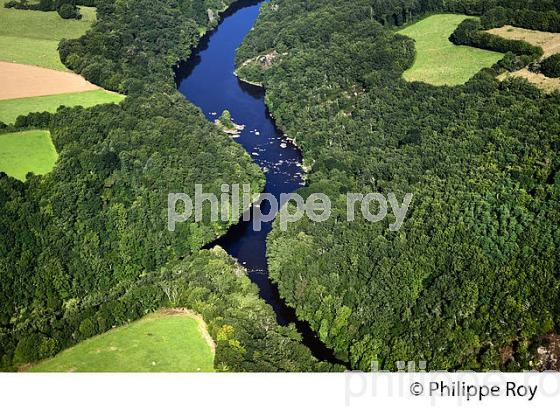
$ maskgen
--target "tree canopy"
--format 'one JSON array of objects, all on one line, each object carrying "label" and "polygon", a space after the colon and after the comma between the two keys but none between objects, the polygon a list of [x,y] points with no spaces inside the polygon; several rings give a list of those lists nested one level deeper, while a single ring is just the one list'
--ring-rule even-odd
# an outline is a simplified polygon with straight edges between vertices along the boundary
[{"label": "tree canopy", "polygon": [[[545,95],[522,79],[498,82],[495,69],[483,70],[463,86],[441,87],[405,82],[400,76],[414,61],[414,42],[393,32],[379,8],[412,6],[409,20],[426,11],[455,11],[477,15],[507,2],[499,1],[319,1],[277,0],[266,6],[254,29],[238,52],[238,65],[263,54],[279,53],[271,67],[240,66],[239,75],[264,83],[267,102],[279,126],[302,147],[310,185],[300,191],[303,196],[322,191],[333,199],[334,215],[325,223],[313,223],[306,219],[290,225],[286,233],[276,227],[269,238],[268,251],[271,272],[283,296],[341,358],[348,359],[355,368],[367,370],[375,359],[385,368],[395,370],[395,361],[426,360],[430,369],[516,369],[529,367],[531,340],[558,327],[560,216],[559,204],[560,94]],[[398,233],[387,229],[391,222],[346,221],[346,192],[393,192],[401,199],[406,192],[415,194],[406,221]],[[539,11],[556,9],[558,2],[508,2],[511,7]],[[501,350],[514,345],[514,357],[501,357]]]}]

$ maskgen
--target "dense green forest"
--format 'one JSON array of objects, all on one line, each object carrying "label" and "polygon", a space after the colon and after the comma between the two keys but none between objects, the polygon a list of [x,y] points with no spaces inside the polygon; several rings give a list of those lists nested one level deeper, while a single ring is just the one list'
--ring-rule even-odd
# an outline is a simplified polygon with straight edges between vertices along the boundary
[{"label": "dense green forest", "polygon": [[[284,297],[338,355],[357,369],[369,370],[372,360],[393,371],[396,360],[426,360],[430,369],[529,369],[535,339],[559,328],[560,164],[560,93],[545,95],[522,79],[496,80],[497,73],[537,60],[543,51],[524,43],[483,35],[480,30],[505,24],[556,31],[560,0],[274,0],[264,5],[256,26],[238,52],[238,64],[254,59],[237,71],[243,78],[265,84],[267,103],[279,126],[297,141],[304,154],[308,183],[299,193],[325,192],[333,200],[334,217],[320,224],[303,219],[284,232],[276,228],[268,239],[270,270]],[[220,249],[202,250],[236,221],[179,225],[176,234],[167,233],[167,193],[193,191],[195,183],[203,183],[205,191],[219,193],[221,183],[250,183],[254,192],[263,190],[264,176],[246,153],[210,123],[175,90],[173,67],[188,58],[203,32],[216,26],[218,13],[234,0],[96,0],[98,22],[81,38],[60,43],[62,62],[94,83],[129,95],[122,104],[60,110],[56,114],[38,113],[19,118],[13,128],[0,125],[0,132],[34,128],[49,129],[60,157],[54,170],[46,176],[29,176],[25,184],[0,173],[0,369],[15,370],[18,365],[48,357],[73,344],[162,307],[187,307],[202,314],[217,345],[215,369],[238,371],[303,371],[340,369],[314,359],[293,327],[278,327],[273,310],[258,297],[244,270]],[[466,20],[451,37],[454,42],[508,52],[494,68],[482,71],[462,87],[439,87],[403,81],[401,74],[415,62],[414,42],[393,30],[436,11],[482,16],[480,20]],[[387,229],[391,222],[345,221],[347,192],[414,193],[414,199],[401,231]],[[45,9],[65,5],[93,4],[77,1],[44,3]],[[272,66],[262,67],[254,57],[274,55]],[[557,72],[557,59],[543,62],[543,71]]]},{"label": "dense green forest", "polygon": [[552,78],[560,78],[560,54],[554,54],[541,62],[540,67],[540,71],[546,76]]},{"label": "dense green forest", "polygon": [[[508,16],[532,15],[524,27],[541,28],[538,18],[548,16],[552,22],[560,8],[560,1],[396,0],[274,0],[263,8],[259,20],[239,51],[237,65],[264,54],[277,56],[270,68],[251,63],[239,68],[240,76],[265,84],[267,103],[278,125],[300,145],[309,171],[308,184],[300,193],[325,192],[333,199],[334,216],[322,224],[303,219],[282,233],[277,226],[269,237],[268,252],[271,274],[290,305],[318,332],[322,340],[356,368],[368,370],[374,359],[385,369],[394,369],[395,360],[427,360],[429,369],[529,369],[534,339],[560,327],[559,290],[560,196],[560,93],[545,95],[522,79],[495,80],[505,63],[482,71],[463,86],[441,87],[405,82],[400,76],[415,60],[413,41],[395,33],[392,27],[434,12],[457,12],[475,15],[493,14],[498,6],[508,10],[501,23],[518,23]],[[346,192],[394,192],[399,199],[409,192],[415,194],[406,221],[398,233],[387,229],[392,220],[378,223],[346,222]],[[537,54],[517,42],[501,43],[511,64],[516,55]],[[513,355],[502,354],[513,346]]]},{"label": "dense green forest", "polygon": [[97,9],[98,23],[81,39],[64,41],[60,45],[60,56],[64,64],[90,81],[107,89],[134,95],[145,93],[175,92],[173,68],[178,62],[185,59],[200,39],[199,27],[210,28],[216,24],[217,20],[210,21],[207,15],[204,19],[200,12],[212,6],[222,9],[234,0],[176,1],[157,1],[141,0],[116,2],[104,0],[97,0],[96,5]]},{"label": "dense green forest", "polygon": [[[248,183],[255,193],[262,191],[265,178],[246,152],[204,118],[203,114],[175,90],[173,66],[179,61],[187,59],[200,38],[200,27],[212,28],[217,17],[204,19],[190,8],[202,3],[183,0],[96,0],[98,22],[79,40],[60,43],[62,61],[95,83],[130,94],[121,105],[104,105],[91,108],[61,108],[56,114],[38,113],[18,118],[15,127],[2,127],[2,132],[30,128],[49,129],[59,156],[55,169],[44,177],[29,175],[25,184],[0,173],[0,369],[12,370],[23,364],[48,357],[84,339],[133,320],[163,306],[189,307],[203,315],[217,344],[216,369],[241,371],[326,370],[300,342],[295,327],[278,327],[273,310],[263,302],[241,268],[222,251],[199,251],[224,233],[240,216],[234,214],[228,222],[211,223],[207,217],[202,223],[181,224],[175,234],[167,231],[167,196],[169,192],[194,193],[194,184],[202,184],[205,192],[220,194],[221,184]],[[209,0],[204,2],[205,9],[223,10],[231,2]]]}]

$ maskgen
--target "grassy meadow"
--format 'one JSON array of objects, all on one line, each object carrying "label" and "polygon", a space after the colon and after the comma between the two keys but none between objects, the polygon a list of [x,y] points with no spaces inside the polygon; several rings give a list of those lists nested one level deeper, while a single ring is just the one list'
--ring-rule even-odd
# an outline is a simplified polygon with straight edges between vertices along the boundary
[{"label": "grassy meadow", "polygon": [[125,326],[114,329],[104,334],[88,339],[50,359],[33,366],[29,371],[38,372],[202,372],[212,372],[214,353],[200,331],[201,321],[188,314],[168,314],[164,312],[158,312]]},{"label": "grassy meadow", "polygon": [[57,12],[48,12],[7,9],[3,6],[7,0],[0,0],[0,60],[5,61],[39,66],[59,70],[67,70],[60,60],[57,48],[61,38],[79,38],[89,29],[96,19],[95,9],[90,7],[81,7],[82,20],[65,20],[60,17]]},{"label": "grassy meadow", "polygon": [[70,106],[78,106],[89,107],[100,104],[111,103],[118,103],[126,97],[122,95],[101,90],[96,90],[76,93],[62,94],[58,94],[46,96],[22,98],[18,99],[0,100],[0,121],[9,124],[13,124],[19,115],[25,115],[32,112],[41,112],[46,111],[54,113],[61,105]]},{"label": "grassy meadow", "polygon": [[466,46],[457,46],[450,42],[449,38],[459,24],[469,16],[450,14],[439,14],[430,16],[399,31],[399,33],[415,40],[417,56],[413,66],[404,73],[404,78],[408,81],[420,81],[435,85],[462,85],[483,68],[492,66],[502,58],[504,54]]},{"label": "grassy meadow", "polygon": [[48,131],[40,130],[33,130],[21,132],[0,134],[0,171],[20,180],[24,181],[28,172],[32,172],[38,175],[42,175],[51,171],[54,166],[58,156]]}]

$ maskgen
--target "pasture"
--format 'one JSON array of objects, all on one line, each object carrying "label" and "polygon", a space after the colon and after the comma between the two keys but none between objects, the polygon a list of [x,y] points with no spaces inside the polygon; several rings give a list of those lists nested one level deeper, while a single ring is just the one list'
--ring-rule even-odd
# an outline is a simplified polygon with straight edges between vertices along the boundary
[{"label": "pasture", "polygon": [[95,21],[95,8],[81,7],[82,20],[65,20],[60,17],[57,12],[46,12],[8,9],[4,8],[5,0],[0,0],[0,60],[22,64],[27,64],[65,71],[66,69],[60,60],[57,48],[61,38],[77,38],[82,36],[91,26]]},{"label": "pasture", "polygon": [[32,112],[41,112],[45,111],[54,113],[62,105],[70,107],[75,106],[89,107],[100,104],[113,103],[118,103],[126,97],[100,89],[96,90],[76,93],[62,94],[6,100],[0,100],[0,121],[9,124],[13,124],[19,115],[25,115]]},{"label": "pasture", "polygon": [[430,16],[397,32],[415,40],[416,50],[416,58],[413,66],[404,72],[403,77],[408,81],[419,81],[439,86],[446,85],[462,85],[483,68],[492,66],[502,58],[504,54],[466,46],[457,46],[450,42],[449,38],[459,24],[469,16],[448,14],[439,14]]},{"label": "pasture", "polygon": [[4,172],[9,175],[19,180],[24,181],[28,172],[32,172],[38,175],[42,175],[51,171],[54,166],[58,156],[48,131],[40,130],[33,130],[21,132],[0,134],[0,172]]},{"label": "pasture", "polygon": [[203,321],[186,311],[160,311],[130,324],[112,330],[104,334],[88,339],[48,360],[29,368],[34,372],[212,372],[214,354]]}]

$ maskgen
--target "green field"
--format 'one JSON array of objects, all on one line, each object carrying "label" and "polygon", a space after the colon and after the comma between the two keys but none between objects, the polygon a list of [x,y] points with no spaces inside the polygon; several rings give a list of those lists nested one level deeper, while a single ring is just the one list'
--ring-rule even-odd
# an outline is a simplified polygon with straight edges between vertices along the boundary
[{"label": "green field", "polygon": [[0,121],[9,124],[13,124],[19,115],[25,115],[32,112],[41,112],[46,111],[54,113],[62,104],[69,107],[76,106],[90,107],[95,105],[107,103],[118,103],[126,97],[119,94],[108,92],[104,90],[93,90],[84,92],[44,96],[5,100],[0,100]]},{"label": "green field", "polygon": [[82,36],[91,26],[95,21],[95,8],[80,7],[83,16],[81,20],[65,20],[60,17],[57,12],[47,12],[7,9],[3,7],[6,0],[0,0],[0,60],[5,61],[33,65],[60,70],[67,70],[60,60],[57,48],[61,38],[77,38]]},{"label": "green field", "polygon": [[428,17],[399,31],[399,33],[415,39],[417,55],[413,66],[403,74],[404,78],[408,81],[420,81],[435,85],[462,85],[483,68],[492,66],[502,58],[504,54],[465,46],[457,46],[450,42],[449,38],[459,24],[469,16],[449,14],[441,14]]},{"label": "green field", "polygon": [[28,172],[32,172],[38,175],[42,175],[51,171],[58,157],[48,131],[40,130],[27,131],[14,133],[0,134],[0,171],[20,180],[24,181]]},{"label": "green field", "polygon": [[187,314],[175,314],[155,313],[133,323],[87,340],[59,354],[54,358],[40,363],[29,370],[36,372],[67,372],[72,371],[83,372],[213,372],[213,352],[199,330],[199,321]]}]

